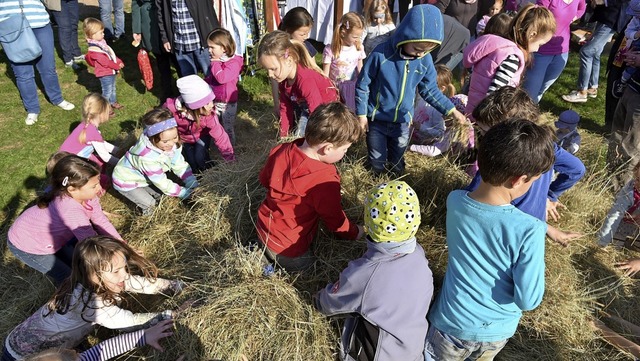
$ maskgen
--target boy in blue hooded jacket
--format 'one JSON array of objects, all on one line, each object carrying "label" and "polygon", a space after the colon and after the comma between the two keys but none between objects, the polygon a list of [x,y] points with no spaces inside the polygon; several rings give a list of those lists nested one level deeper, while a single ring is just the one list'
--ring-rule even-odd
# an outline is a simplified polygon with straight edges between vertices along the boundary
[{"label": "boy in blue hooded jacket", "polygon": [[458,111],[447,97],[438,89],[436,81],[436,72],[430,52],[443,41],[443,22],[441,12],[433,5],[417,5],[410,10],[389,40],[377,46],[367,58],[359,75],[356,87],[356,112],[359,117],[361,125],[367,132],[367,143],[370,166],[376,174],[384,172],[388,161],[390,165],[389,170],[395,175],[401,175],[404,171],[404,161],[403,156],[409,142],[409,129],[414,110],[415,90],[428,103],[444,115],[451,115],[459,122],[465,122],[465,116]]}]

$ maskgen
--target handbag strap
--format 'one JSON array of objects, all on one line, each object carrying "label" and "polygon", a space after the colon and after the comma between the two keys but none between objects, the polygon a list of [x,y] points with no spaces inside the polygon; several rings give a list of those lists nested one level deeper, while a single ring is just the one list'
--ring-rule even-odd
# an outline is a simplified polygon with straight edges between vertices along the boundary
[{"label": "handbag strap", "polygon": [[2,42],[7,43],[12,43],[18,40],[22,34],[24,30],[24,23],[26,19],[26,17],[23,10],[24,6],[22,0],[19,0],[19,4],[21,15],[21,22],[19,30],[16,35],[15,39],[11,40],[5,40]]}]

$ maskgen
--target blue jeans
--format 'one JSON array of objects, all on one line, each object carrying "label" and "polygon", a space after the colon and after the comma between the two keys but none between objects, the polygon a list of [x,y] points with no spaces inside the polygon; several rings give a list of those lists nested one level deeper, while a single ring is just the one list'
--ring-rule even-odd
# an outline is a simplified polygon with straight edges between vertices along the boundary
[{"label": "blue jeans", "polygon": [[[98,0],[100,15],[100,19],[104,26],[105,36],[106,39],[118,38],[125,33],[124,3],[124,0]],[[115,23],[115,30],[112,24],[111,17],[112,12],[114,13]]]},{"label": "blue jeans", "polygon": [[25,252],[15,247],[9,239],[7,243],[8,248],[14,255],[18,259],[30,267],[53,278],[56,286],[60,285],[71,273],[72,258],[77,240],[73,238],[54,254],[44,255],[38,255]]},{"label": "blue jeans", "polygon": [[74,57],[82,55],[82,53],[78,43],[78,33],[79,9],[78,0],[61,0],[61,11],[51,11],[52,14],[58,26],[58,38],[62,53],[62,57],[65,63],[72,61]]},{"label": "blue jeans", "polygon": [[539,103],[543,95],[558,78],[567,64],[568,56],[568,52],[555,55],[548,55],[536,53],[533,54],[533,65],[531,69],[527,70],[524,82],[523,87],[535,103]]},{"label": "blue jeans", "polygon": [[33,31],[42,49],[42,55],[38,58],[32,61],[24,63],[16,63],[10,62],[11,67],[15,76],[18,89],[24,106],[27,112],[38,114],[40,113],[40,107],[38,99],[38,94],[35,79],[34,64],[38,71],[48,99],[52,103],[56,105],[62,103],[63,99],[55,66],[53,33],[51,23],[41,28],[33,28]]},{"label": "blue jeans", "polygon": [[614,30],[608,26],[597,21],[592,37],[585,45],[583,45],[579,52],[580,58],[580,64],[577,87],[578,90],[584,90],[598,87],[600,68],[600,57],[603,50],[610,37],[614,34]]},{"label": "blue jeans", "polygon": [[116,103],[116,75],[111,75],[105,76],[99,78],[101,84],[102,92],[102,96],[108,100],[110,104]]},{"label": "blue jeans", "polygon": [[366,139],[368,151],[369,162],[372,169],[377,174],[387,171],[387,162],[391,164],[388,170],[398,176],[403,174],[405,166],[403,155],[409,143],[409,123],[397,123],[382,121],[368,121],[369,128]]},{"label": "blue jeans", "polygon": [[213,166],[213,163],[210,156],[210,149],[211,137],[207,134],[202,134],[200,140],[195,143],[183,143],[182,149],[182,153],[194,173],[199,173]]},{"label": "blue jeans", "polygon": [[457,361],[465,361],[469,360],[488,361],[493,360],[498,353],[502,350],[507,343],[508,339],[492,342],[465,341],[442,332],[431,325],[426,337],[424,357],[426,361],[438,360]]},{"label": "blue jeans", "polygon": [[209,74],[211,60],[208,49],[200,48],[197,50],[189,52],[185,52],[178,50],[175,51],[176,58],[180,69],[180,76],[183,77],[189,75],[198,74],[198,68],[201,70],[205,77]]}]

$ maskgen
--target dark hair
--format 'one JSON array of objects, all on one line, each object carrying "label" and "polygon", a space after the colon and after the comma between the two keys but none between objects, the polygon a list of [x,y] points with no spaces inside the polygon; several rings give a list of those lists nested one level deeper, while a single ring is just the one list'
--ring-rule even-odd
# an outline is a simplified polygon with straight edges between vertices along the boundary
[{"label": "dark hair", "polygon": [[473,110],[472,115],[476,122],[491,127],[504,121],[509,118],[523,118],[537,123],[540,116],[539,106],[535,104],[526,91],[521,88],[516,88],[509,86],[504,86],[484,98]]},{"label": "dark hair", "polygon": [[96,296],[106,305],[116,305],[119,295],[105,287],[100,279],[100,272],[111,269],[111,262],[114,256],[121,254],[125,257],[128,272],[134,271],[141,274],[150,279],[157,279],[157,267],[150,261],[140,255],[127,244],[112,237],[106,236],[92,236],[80,242],[75,246],[72,262],[71,275],[63,281],[47,304],[49,313],[54,312],[64,314],[77,305],[71,303],[75,288],[79,285],[83,286],[79,298],[83,311],[88,307],[92,297]]},{"label": "dark hair", "polygon": [[311,27],[315,24],[313,18],[309,12],[303,7],[295,7],[290,10],[284,15],[278,28],[278,30],[284,31],[290,34],[302,27]]},{"label": "dark hair", "polygon": [[525,175],[528,180],[549,170],[555,161],[553,133],[549,127],[542,127],[526,119],[518,118],[511,118],[490,128],[480,140],[477,155],[479,171],[483,181],[495,186],[501,185],[515,177]]},{"label": "dark hair", "polygon": [[484,30],[483,35],[491,34],[500,36],[502,37],[506,37],[509,31],[512,19],[510,15],[506,13],[500,13],[491,17],[487,23]]},{"label": "dark hair", "polygon": [[314,146],[326,142],[332,143],[337,147],[350,143],[354,143],[363,135],[363,131],[355,114],[345,105],[339,102],[332,102],[318,106],[309,117],[305,132],[305,139],[309,145]]},{"label": "dark hair", "polygon": [[235,54],[236,46],[235,42],[232,35],[228,30],[221,28],[217,28],[210,32],[207,37],[207,40],[224,48],[225,52],[227,56],[231,57]]},{"label": "dark hair", "polygon": [[[160,108],[155,108],[142,116],[141,121],[143,126],[150,126],[162,122],[166,120],[174,117],[172,113],[169,109],[162,107],[158,107]],[[148,137],[153,144],[155,145],[161,141],[162,132],[155,135]],[[181,145],[181,141],[178,139],[177,147]],[[199,121],[197,117],[195,121],[198,121],[198,127],[199,125]]]},{"label": "dark hair", "polygon": [[64,195],[69,195],[68,190],[69,187],[80,188],[86,184],[92,178],[100,174],[100,170],[96,163],[92,161],[78,156],[74,154],[69,154],[65,155],[60,152],[53,154],[47,164],[47,170],[49,173],[50,190],[38,198],[36,202],[39,208],[46,208],[56,197]]}]

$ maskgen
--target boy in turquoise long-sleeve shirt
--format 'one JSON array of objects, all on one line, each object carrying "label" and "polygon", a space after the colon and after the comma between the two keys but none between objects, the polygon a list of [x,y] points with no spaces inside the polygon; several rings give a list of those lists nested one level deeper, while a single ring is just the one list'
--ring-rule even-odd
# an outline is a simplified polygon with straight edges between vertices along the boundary
[{"label": "boy in turquoise long-sleeve shirt", "polygon": [[446,227],[447,233],[448,263],[442,289],[429,313],[430,329],[427,336],[425,358],[439,360],[493,359],[515,332],[523,311],[533,309],[540,304],[544,291],[544,255],[546,223],[520,211],[510,203],[528,191],[532,183],[551,167],[554,161],[554,143],[551,131],[524,119],[512,119],[491,128],[481,140],[478,151],[478,166],[482,179],[477,189],[472,192],[460,190],[454,191],[448,196]]}]

